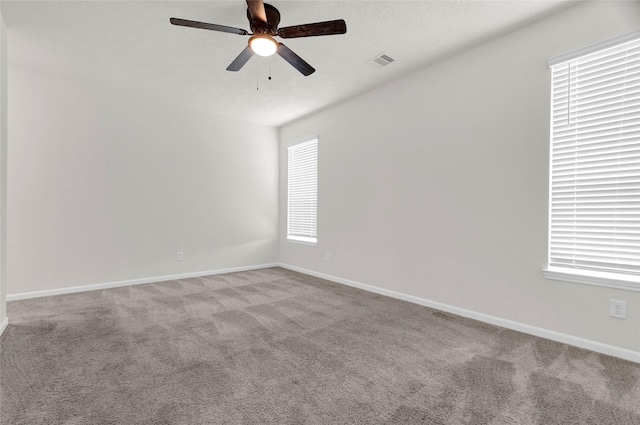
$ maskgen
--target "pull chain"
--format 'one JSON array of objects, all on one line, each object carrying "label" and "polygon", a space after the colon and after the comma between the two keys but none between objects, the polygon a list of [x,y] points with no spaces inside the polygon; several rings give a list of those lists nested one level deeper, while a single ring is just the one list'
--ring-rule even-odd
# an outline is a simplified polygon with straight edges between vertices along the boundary
[{"label": "pull chain", "polygon": [[[259,90],[259,70],[260,66],[259,65],[259,61],[256,61],[256,90]],[[271,61],[269,61],[268,64],[268,80],[272,80],[271,73]]]}]

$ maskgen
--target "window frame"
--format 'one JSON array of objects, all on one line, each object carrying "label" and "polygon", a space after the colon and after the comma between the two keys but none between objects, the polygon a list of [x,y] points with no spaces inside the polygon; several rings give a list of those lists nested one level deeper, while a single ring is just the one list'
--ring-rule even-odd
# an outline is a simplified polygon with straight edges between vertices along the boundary
[{"label": "window frame", "polygon": [[[313,136],[291,144],[287,146],[287,205],[286,228],[286,240],[293,243],[312,246],[318,246],[318,196],[319,154],[319,136]],[[291,149],[304,144],[314,142],[315,142],[316,156],[315,193],[315,215],[314,219],[315,231],[315,237],[311,236],[292,235],[290,232],[291,222],[291,169],[290,159],[291,153]]]},{"label": "window frame", "polygon": [[[640,291],[640,275],[593,270],[577,268],[551,266],[552,228],[552,214],[553,202],[552,198],[553,172],[554,124],[553,120],[554,112],[554,88],[552,84],[550,91],[550,106],[549,167],[549,191],[547,257],[547,266],[543,270],[544,277],[549,279],[567,281],[635,291]],[[640,39],[640,31],[636,31],[565,55],[550,59],[549,68],[584,57],[603,50],[631,42]]]}]

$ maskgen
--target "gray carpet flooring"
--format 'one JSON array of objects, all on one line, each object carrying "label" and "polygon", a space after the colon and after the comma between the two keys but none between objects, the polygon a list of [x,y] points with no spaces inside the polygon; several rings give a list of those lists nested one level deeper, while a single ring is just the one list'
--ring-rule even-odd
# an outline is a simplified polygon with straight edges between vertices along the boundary
[{"label": "gray carpet flooring", "polygon": [[10,323],[0,342],[0,421],[1,425],[209,424],[640,424],[640,365],[432,310],[279,268],[261,270],[9,302]]}]

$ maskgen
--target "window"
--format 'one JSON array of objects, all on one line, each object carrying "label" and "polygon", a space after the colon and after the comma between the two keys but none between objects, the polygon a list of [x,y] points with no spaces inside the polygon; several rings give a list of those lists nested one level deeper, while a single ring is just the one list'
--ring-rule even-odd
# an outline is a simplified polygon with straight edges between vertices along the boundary
[{"label": "window", "polygon": [[547,277],[613,286],[640,289],[640,34],[635,34],[598,46],[587,53],[583,51],[569,59],[551,62],[552,85],[549,256]]},{"label": "window", "polygon": [[314,139],[288,147],[288,208],[287,239],[300,242],[313,244],[317,244],[317,186],[318,140]]}]

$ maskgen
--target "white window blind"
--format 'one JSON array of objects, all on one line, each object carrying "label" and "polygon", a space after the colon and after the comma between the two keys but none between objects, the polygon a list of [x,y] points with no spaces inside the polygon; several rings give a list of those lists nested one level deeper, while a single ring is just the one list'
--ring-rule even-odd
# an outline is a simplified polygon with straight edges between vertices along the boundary
[{"label": "white window blind", "polygon": [[587,274],[609,273],[637,278],[640,273],[640,39],[635,39],[563,62],[551,66],[552,78],[552,99],[549,268],[575,269]]},{"label": "white window blind", "polygon": [[318,141],[315,139],[288,147],[288,226],[287,239],[311,243],[317,243],[317,189]]}]

